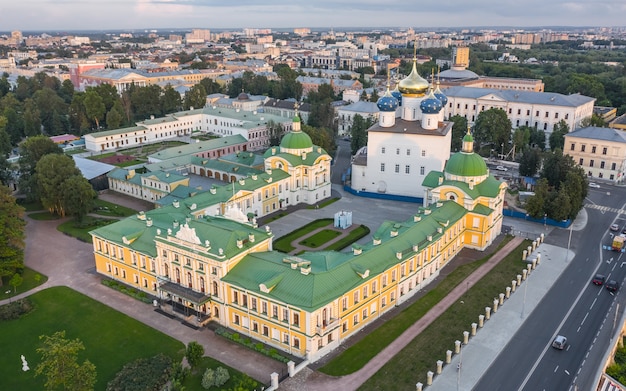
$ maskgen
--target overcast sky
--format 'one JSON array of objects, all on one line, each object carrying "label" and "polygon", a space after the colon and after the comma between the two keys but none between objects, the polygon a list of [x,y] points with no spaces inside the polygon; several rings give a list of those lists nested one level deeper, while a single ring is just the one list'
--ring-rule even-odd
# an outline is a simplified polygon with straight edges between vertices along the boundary
[{"label": "overcast sky", "polygon": [[413,27],[417,28],[440,27],[503,26],[626,26],[626,0],[435,0],[426,4],[413,0],[246,0],[0,0],[0,31],[21,30],[47,30],[51,31],[127,29],[159,29],[222,28],[349,27]]}]

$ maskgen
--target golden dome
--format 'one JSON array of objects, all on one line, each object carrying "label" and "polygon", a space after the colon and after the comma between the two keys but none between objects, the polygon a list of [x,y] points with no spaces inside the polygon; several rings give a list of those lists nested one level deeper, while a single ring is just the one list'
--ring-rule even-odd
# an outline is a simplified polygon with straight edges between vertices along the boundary
[{"label": "golden dome", "polygon": [[404,79],[399,82],[398,87],[399,91],[404,95],[413,96],[423,96],[428,89],[429,85],[428,81],[421,77],[418,73],[416,67],[416,60],[414,59],[413,63],[413,67],[411,73]]}]

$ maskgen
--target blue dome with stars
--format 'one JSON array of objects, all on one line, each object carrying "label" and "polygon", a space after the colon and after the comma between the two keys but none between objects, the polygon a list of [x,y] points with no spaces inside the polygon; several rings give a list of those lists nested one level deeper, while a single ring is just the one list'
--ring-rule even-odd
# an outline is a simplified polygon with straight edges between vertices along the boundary
[{"label": "blue dome with stars", "polygon": [[444,106],[448,103],[448,99],[443,93],[440,89],[439,84],[437,84],[437,87],[435,91],[434,92],[435,97],[442,103],[442,106]]},{"label": "blue dome with stars", "polygon": [[391,91],[391,95],[398,100],[398,104],[401,105],[402,103],[402,93],[399,91],[398,86],[400,84],[396,84],[395,90]]},{"label": "blue dome with stars", "polygon": [[436,114],[440,112],[443,106],[441,101],[433,94],[431,89],[430,94],[423,100],[421,101],[420,106],[422,113],[427,114]]},{"label": "blue dome with stars", "polygon": [[391,112],[396,110],[398,106],[398,100],[392,96],[388,88],[386,92],[381,98],[379,98],[376,104],[380,111],[387,112]]}]

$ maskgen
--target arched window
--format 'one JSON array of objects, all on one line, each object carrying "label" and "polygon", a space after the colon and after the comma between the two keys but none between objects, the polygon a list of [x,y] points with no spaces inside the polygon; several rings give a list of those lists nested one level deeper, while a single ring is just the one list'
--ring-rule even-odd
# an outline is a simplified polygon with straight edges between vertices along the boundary
[{"label": "arched window", "polygon": [[203,277],[200,277],[199,282],[200,287],[200,291],[203,293],[205,292],[205,282]]},{"label": "arched window", "polygon": [[187,272],[187,279],[188,287],[191,288],[193,287],[192,280],[192,276],[190,272]]},{"label": "arched window", "polygon": [[218,286],[217,282],[213,282],[213,296],[218,296]]},{"label": "arched window", "polygon": [[176,282],[179,284],[180,284],[180,272],[179,268],[176,268],[175,271]]},{"label": "arched window", "polygon": [[165,277],[169,278],[169,268],[168,264],[164,264],[164,273]]}]

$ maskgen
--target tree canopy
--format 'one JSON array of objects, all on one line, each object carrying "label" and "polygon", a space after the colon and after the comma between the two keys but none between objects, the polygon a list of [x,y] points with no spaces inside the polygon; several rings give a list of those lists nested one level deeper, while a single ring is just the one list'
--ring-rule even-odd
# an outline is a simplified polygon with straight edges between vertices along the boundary
[{"label": "tree canopy", "polygon": [[24,265],[24,237],[25,222],[23,218],[24,209],[16,203],[15,199],[11,194],[9,188],[0,185],[0,287],[2,284],[2,278],[12,276],[23,269]]},{"label": "tree canopy", "polygon": [[498,151],[508,151],[510,144],[512,124],[505,111],[499,108],[491,108],[491,109],[480,112],[477,117],[474,127],[474,138],[479,148],[479,152],[484,156],[490,154],[490,150],[494,149]]}]

